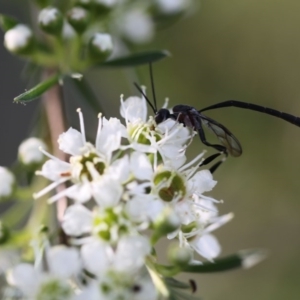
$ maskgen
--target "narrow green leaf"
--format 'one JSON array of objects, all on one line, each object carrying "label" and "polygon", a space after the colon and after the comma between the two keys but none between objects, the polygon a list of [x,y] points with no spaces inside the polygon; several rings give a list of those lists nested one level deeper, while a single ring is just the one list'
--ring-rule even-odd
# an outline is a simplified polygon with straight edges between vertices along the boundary
[{"label": "narrow green leaf", "polygon": [[191,289],[191,284],[183,282],[180,281],[176,279],[171,277],[166,277],[168,278],[164,278],[164,280],[167,286],[170,287],[181,289]]},{"label": "narrow green leaf", "polygon": [[238,268],[249,268],[253,266],[261,261],[266,257],[266,253],[264,250],[256,249],[240,251],[236,254],[231,255],[224,258],[217,259],[213,262],[206,262],[201,265],[188,265],[182,269],[183,272],[198,273],[208,273],[226,271]]},{"label": "narrow green leaf", "polygon": [[162,275],[168,277],[176,275],[180,272],[199,273],[208,273],[225,271],[237,268],[249,268],[262,261],[266,256],[266,251],[259,249],[249,249],[240,251],[236,254],[231,255],[226,257],[217,259],[213,262],[205,262],[202,264],[192,265],[188,265],[181,268],[177,266],[165,265],[155,264],[155,269]]},{"label": "narrow green leaf", "polygon": [[167,50],[153,50],[155,51],[150,51],[132,54],[127,56],[121,57],[111,60],[105,62],[98,65],[100,67],[131,67],[146,64],[152,63],[158,61],[171,55]]},{"label": "narrow green leaf", "polygon": [[16,26],[19,22],[14,18],[3,14],[0,14],[0,25],[1,29],[5,32]]},{"label": "narrow green leaf", "polygon": [[52,76],[46,80],[40,83],[33,88],[25,92],[14,98],[14,102],[19,103],[26,103],[31,101],[37,98],[42,95],[42,94],[48,90],[57,83],[58,83],[61,76],[58,74]]}]

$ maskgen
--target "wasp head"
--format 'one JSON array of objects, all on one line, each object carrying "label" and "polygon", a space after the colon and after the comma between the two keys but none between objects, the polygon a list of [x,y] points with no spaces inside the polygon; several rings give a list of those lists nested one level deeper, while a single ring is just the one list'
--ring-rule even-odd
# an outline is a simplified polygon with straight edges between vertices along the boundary
[{"label": "wasp head", "polygon": [[159,124],[168,119],[171,117],[171,114],[169,110],[164,108],[160,109],[156,114],[155,117],[155,121],[158,125]]}]

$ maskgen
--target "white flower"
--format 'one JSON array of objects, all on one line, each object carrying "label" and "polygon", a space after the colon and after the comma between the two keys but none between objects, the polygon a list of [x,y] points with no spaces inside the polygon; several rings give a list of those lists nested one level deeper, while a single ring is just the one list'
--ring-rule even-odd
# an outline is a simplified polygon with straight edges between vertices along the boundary
[{"label": "white flower", "polygon": [[154,25],[152,20],[148,14],[142,10],[137,9],[133,9],[127,12],[126,12],[119,24],[119,29],[124,36],[132,42],[137,43],[144,43],[149,41],[153,38],[154,34]]},{"label": "white flower", "polygon": [[7,168],[0,166],[0,199],[3,198],[9,197],[12,194],[15,181],[15,179],[13,173],[10,172]]},{"label": "white flower", "polygon": [[191,2],[190,0],[155,0],[158,6],[161,11],[162,12],[166,14],[174,14],[179,13],[183,11],[190,6]]},{"label": "white flower", "polygon": [[120,0],[96,0],[96,2],[103,5],[107,7],[112,7],[120,2]]},{"label": "white flower", "polygon": [[22,263],[13,268],[7,275],[7,280],[9,284],[18,287],[28,299],[47,299],[50,297],[53,299],[62,299],[66,300],[73,299],[74,294],[73,289],[68,280],[73,276],[77,275],[81,269],[81,264],[79,254],[77,250],[73,248],[68,248],[64,246],[56,246],[49,249],[46,253],[48,271],[43,271],[41,267],[37,268],[30,264],[26,263]]},{"label": "white flower", "polygon": [[18,155],[21,162],[26,165],[32,164],[41,163],[44,159],[43,153],[41,152],[39,148],[41,147],[46,150],[46,146],[43,141],[37,138],[33,137],[32,137],[23,141],[20,145],[18,151]]},{"label": "white flower", "polygon": [[76,297],[76,300],[83,300],[90,299],[88,300],[111,299],[136,300],[158,300],[158,293],[149,274],[142,270],[140,273],[133,277],[127,275],[125,276],[122,274],[113,274],[113,276],[108,275],[104,278],[98,278],[90,282],[87,287],[83,289],[81,293]]},{"label": "white flower", "polygon": [[69,14],[72,18],[72,20],[76,20],[79,21],[83,19],[87,18],[87,11],[81,7],[76,6],[78,7],[73,7],[69,12]]},{"label": "white flower", "polygon": [[157,292],[148,273],[144,270],[145,259],[150,253],[151,249],[148,240],[141,236],[128,236],[120,239],[116,247],[112,247],[105,243],[97,241],[83,245],[81,251],[84,268],[97,277],[93,280],[91,280],[87,287],[79,295],[77,299],[87,299],[91,300],[106,299],[125,299],[129,300],[133,299],[142,300],[148,299],[153,300],[157,298]]},{"label": "white flower", "polygon": [[56,21],[60,13],[58,9],[53,7],[48,7],[41,10],[41,11],[38,17],[38,20],[42,25],[47,26],[52,23]]},{"label": "white flower", "polygon": [[[113,160],[113,152],[119,149],[121,145],[121,139],[125,132],[125,127],[121,124],[119,120],[112,118],[108,120],[104,118],[99,117],[99,125],[96,139],[95,146],[90,143],[86,142],[85,131],[82,114],[79,109],[81,132],[71,128],[66,132],[60,135],[58,141],[60,150],[71,155],[69,164],[54,157],[42,150],[50,158],[43,166],[41,171],[36,173],[45,177],[54,182],[33,197],[38,198],[46,194],[60,184],[68,180],[72,181],[73,185],[49,199],[50,203],[64,196],[67,196],[79,202],[86,202],[92,197],[99,202],[106,206],[113,206],[119,201],[123,189],[122,184],[129,178],[129,163],[125,156],[119,159]],[[105,188],[105,193],[101,192],[101,187]]]},{"label": "white flower", "polygon": [[115,250],[112,246],[99,240],[84,244],[81,249],[82,260],[85,268],[93,274],[99,277],[104,276],[110,269],[124,274],[134,274],[144,265],[146,256],[149,255],[151,250],[149,242],[144,236],[123,236],[118,242]]},{"label": "white flower", "polygon": [[138,227],[125,215],[124,208],[121,204],[117,206],[108,208],[95,206],[92,211],[80,204],[75,204],[68,207],[63,218],[62,227],[65,233],[70,236],[77,237],[82,237],[72,240],[77,244],[86,244],[100,241],[114,245],[124,236],[127,236],[132,234],[136,234]]},{"label": "white flower", "polygon": [[92,38],[91,42],[93,46],[97,48],[100,52],[108,52],[110,53],[113,49],[113,45],[111,35],[106,33],[96,33]]},{"label": "white flower", "polygon": [[147,106],[144,98],[136,97],[130,97],[123,101],[123,97],[121,95],[121,106],[120,113],[125,119],[127,127],[128,137],[131,143],[131,147],[137,151],[142,152],[153,153],[156,155],[155,160],[155,164],[157,164],[158,154],[159,153],[164,163],[176,167],[182,166],[186,159],[185,152],[186,147],[185,145],[193,136],[188,129],[184,127],[176,121],[169,119],[157,125],[151,117],[147,122]]},{"label": "white flower", "polygon": [[12,52],[18,52],[21,50],[25,49],[30,43],[32,39],[33,35],[32,31],[28,26],[21,24],[19,24],[14,27],[6,32],[4,38],[4,43],[7,49]]}]

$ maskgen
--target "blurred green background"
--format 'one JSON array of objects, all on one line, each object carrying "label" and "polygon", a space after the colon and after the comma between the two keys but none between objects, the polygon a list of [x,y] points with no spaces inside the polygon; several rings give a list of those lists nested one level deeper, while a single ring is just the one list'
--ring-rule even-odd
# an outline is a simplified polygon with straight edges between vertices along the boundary
[{"label": "blurred green background", "polygon": [[[161,105],[166,97],[170,97],[170,105],[187,104],[200,108],[229,99],[236,99],[274,108],[300,116],[300,2],[296,0],[242,0],[210,0],[201,2],[200,10],[172,27],[159,33],[154,43],[147,45],[144,49],[168,49],[172,54],[171,58],[156,64],[154,68],[157,95]],[[214,174],[218,184],[211,195],[226,202],[220,206],[221,213],[234,212],[235,219],[216,232],[223,250],[222,256],[242,249],[259,247],[270,251],[267,260],[250,270],[241,270],[215,275],[197,276],[199,295],[208,300],[231,300],[300,299],[300,186],[299,182],[300,160],[300,128],[270,116],[235,108],[226,108],[206,113],[236,134],[242,145],[245,153],[239,158],[231,158]],[[20,72],[24,64],[0,48],[0,84],[1,90],[0,127],[0,165],[9,165],[16,156],[18,144],[27,136],[28,125],[38,102],[25,106],[13,104],[11,99],[25,89],[25,81],[21,81]],[[119,115],[119,96],[122,92],[127,96],[136,92],[126,78],[126,71],[116,70],[102,70],[89,74],[95,92],[104,103],[107,116]],[[26,1],[0,0],[0,12],[18,15],[21,20],[26,21],[25,13]],[[77,118],[74,108],[78,106],[74,92],[70,91],[65,94],[70,106],[69,115]],[[202,151],[204,147],[199,140],[194,139],[191,157]],[[143,84],[149,85],[148,67],[140,67],[139,71],[144,79]],[[91,124],[95,131],[96,118]]]}]

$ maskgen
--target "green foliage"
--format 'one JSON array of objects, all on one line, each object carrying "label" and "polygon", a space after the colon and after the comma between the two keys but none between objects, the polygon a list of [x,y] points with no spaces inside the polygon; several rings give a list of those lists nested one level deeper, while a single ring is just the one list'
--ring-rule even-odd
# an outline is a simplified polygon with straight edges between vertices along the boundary
[{"label": "green foliage", "polygon": [[62,77],[58,74],[52,76],[46,80],[40,83],[28,91],[25,92],[14,98],[14,102],[19,103],[26,103],[31,101],[39,97],[53,86],[58,83],[61,78]]},{"label": "green foliage", "polygon": [[0,25],[1,29],[5,32],[11,29],[19,23],[16,19],[10,16],[4,15],[5,14],[0,14]]},{"label": "green foliage", "polygon": [[170,53],[166,50],[155,50],[151,51],[147,51],[139,53],[132,54],[127,56],[121,57],[104,62],[99,65],[101,67],[135,67],[137,66],[151,63],[156,62],[170,56]]}]

